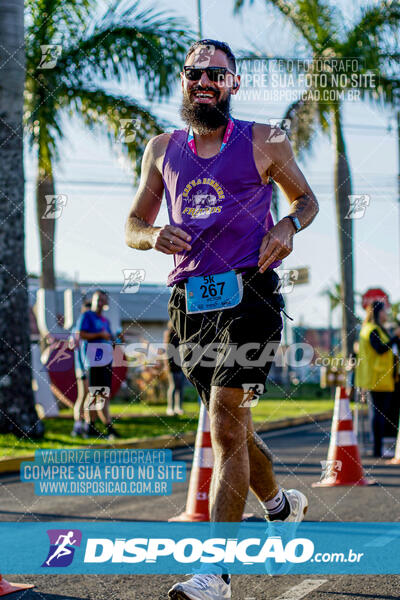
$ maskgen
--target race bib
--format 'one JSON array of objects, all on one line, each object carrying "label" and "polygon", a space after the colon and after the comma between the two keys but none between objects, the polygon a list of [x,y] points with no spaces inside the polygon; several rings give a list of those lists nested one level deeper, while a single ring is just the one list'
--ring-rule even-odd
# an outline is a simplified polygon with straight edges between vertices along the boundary
[{"label": "race bib", "polygon": [[241,302],[243,294],[242,275],[237,273],[233,270],[226,272],[213,275],[190,277],[185,285],[186,309],[188,314],[226,309],[237,306]]}]

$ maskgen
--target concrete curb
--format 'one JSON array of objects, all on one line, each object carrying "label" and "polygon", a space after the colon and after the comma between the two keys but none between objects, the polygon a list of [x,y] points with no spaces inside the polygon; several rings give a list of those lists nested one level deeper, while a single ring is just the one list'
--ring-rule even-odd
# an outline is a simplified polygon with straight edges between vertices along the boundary
[{"label": "concrete curb", "polygon": [[[130,448],[151,449],[171,449],[192,446],[195,442],[196,432],[191,432],[176,436],[168,435],[157,436],[153,438],[130,439],[126,439],[119,442],[111,442],[108,444],[97,445],[93,447],[97,449],[111,448],[120,449]],[[332,419],[333,411],[329,411],[296,417],[290,417],[283,419],[260,424],[257,428],[257,423],[255,423],[255,429],[258,433],[262,433],[313,423],[325,421]],[[34,461],[34,452],[26,455],[16,457],[0,459],[0,474],[19,472],[21,463],[25,461]],[[89,447],[83,447],[85,450]]]}]

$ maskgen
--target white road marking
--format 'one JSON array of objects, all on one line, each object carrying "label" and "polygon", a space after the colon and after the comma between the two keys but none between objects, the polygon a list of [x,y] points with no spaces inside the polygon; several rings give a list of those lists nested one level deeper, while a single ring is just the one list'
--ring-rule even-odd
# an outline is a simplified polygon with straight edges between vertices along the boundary
[{"label": "white road marking", "polygon": [[299,600],[303,598],[308,594],[316,589],[321,586],[329,580],[315,579],[304,579],[300,584],[295,586],[276,599],[277,600]]}]

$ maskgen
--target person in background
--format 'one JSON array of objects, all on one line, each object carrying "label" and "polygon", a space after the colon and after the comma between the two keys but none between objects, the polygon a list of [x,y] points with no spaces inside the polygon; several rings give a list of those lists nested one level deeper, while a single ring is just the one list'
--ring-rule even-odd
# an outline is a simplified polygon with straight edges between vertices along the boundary
[{"label": "person in background", "polygon": [[167,409],[166,414],[169,416],[180,415],[184,415],[183,406],[183,392],[185,377],[180,366],[177,362],[179,343],[179,339],[172,325],[172,321],[168,321],[167,329],[164,333],[164,344],[171,344],[177,351],[173,353],[170,352],[165,362],[168,375],[169,385],[167,395]]},{"label": "person in background", "polygon": [[397,342],[400,335],[400,326],[395,329],[394,336],[390,336],[385,327],[388,318],[384,302],[374,301],[367,309],[365,318],[360,333],[358,359],[355,378],[355,386],[371,392],[373,411],[373,421],[372,425],[374,445],[373,456],[382,457],[382,442],[385,430],[386,416],[389,412],[392,401],[395,384],[395,376],[394,355],[391,347]]},{"label": "person in background", "polygon": [[[83,347],[85,359],[85,364],[88,370],[88,376],[89,390],[97,393],[89,394],[87,405],[89,415],[86,415],[86,430],[88,435],[97,437],[101,435],[94,426],[96,412],[102,422],[106,427],[106,436],[109,440],[119,436],[113,426],[109,411],[109,407],[112,377],[112,350],[113,338],[109,320],[102,313],[108,302],[108,295],[102,290],[96,290],[93,295],[91,309],[81,315],[77,325],[80,340],[83,340]],[[105,365],[103,361],[104,354],[108,352],[104,345],[110,344],[109,362]],[[96,366],[96,362],[100,362],[102,366]],[[92,343],[93,347],[89,348]]]},{"label": "person in background", "polygon": [[[73,330],[70,340],[70,346],[74,351],[74,362],[77,390],[77,397],[74,406],[74,425],[70,436],[75,437],[79,436],[83,437],[87,437],[84,422],[84,401],[88,394],[88,384],[87,371],[85,367],[82,349],[82,344],[79,339],[78,323],[79,325],[81,318],[80,316]],[[91,300],[86,298],[82,298],[81,315],[91,308]]]}]

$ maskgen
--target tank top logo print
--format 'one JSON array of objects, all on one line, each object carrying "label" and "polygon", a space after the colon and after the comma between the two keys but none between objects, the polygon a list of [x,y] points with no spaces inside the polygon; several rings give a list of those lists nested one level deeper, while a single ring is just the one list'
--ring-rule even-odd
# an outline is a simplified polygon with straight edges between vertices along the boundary
[{"label": "tank top logo print", "polygon": [[215,179],[205,177],[192,180],[186,185],[182,194],[183,206],[182,215],[188,215],[189,219],[206,219],[210,216],[217,213],[221,213],[222,209],[222,201],[225,197],[223,190],[219,183]]}]

